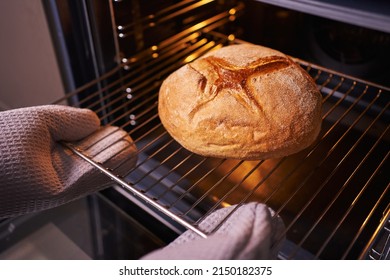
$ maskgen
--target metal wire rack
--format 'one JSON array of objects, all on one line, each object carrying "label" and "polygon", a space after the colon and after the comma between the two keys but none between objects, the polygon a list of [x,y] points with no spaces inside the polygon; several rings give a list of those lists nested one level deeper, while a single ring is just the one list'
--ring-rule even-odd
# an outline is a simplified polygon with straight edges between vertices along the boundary
[{"label": "metal wire rack", "polygon": [[382,220],[375,233],[363,252],[361,257],[364,258],[376,260],[385,260],[383,259],[390,260],[390,207],[386,212]]},{"label": "metal wire rack", "polygon": [[202,232],[197,225],[216,209],[232,204],[239,206],[250,201],[258,201],[266,204],[275,210],[275,215],[280,215],[285,222],[287,239],[284,243],[280,258],[293,259],[347,259],[366,258],[375,238],[377,228],[389,203],[389,178],[388,174],[389,138],[389,89],[363,81],[299,60],[295,59],[314,79],[323,96],[323,126],[319,138],[310,148],[289,157],[259,161],[242,161],[201,157],[186,150],[173,140],[160,123],[157,108],[159,86],[166,76],[182,65],[191,61],[209,51],[229,44],[242,42],[211,31],[192,30],[136,55],[127,59],[118,67],[66,96],[56,103],[65,102],[95,110],[104,125],[116,125],[128,132],[138,147],[138,163],[125,177],[116,176],[115,170],[107,170],[103,164],[94,161],[76,147],[68,145],[77,154],[94,165],[126,190],[140,198],[172,219],[206,238],[210,232]]}]

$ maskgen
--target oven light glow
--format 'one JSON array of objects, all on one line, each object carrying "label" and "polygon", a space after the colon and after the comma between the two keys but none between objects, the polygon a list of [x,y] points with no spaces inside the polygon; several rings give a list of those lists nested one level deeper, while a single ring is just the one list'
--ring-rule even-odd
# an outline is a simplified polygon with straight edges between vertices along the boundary
[{"label": "oven light glow", "polygon": [[134,114],[130,114],[129,116],[130,122],[130,124],[134,126],[135,124],[136,126],[136,123],[135,118],[136,118]]},{"label": "oven light glow", "polygon": [[236,9],[233,8],[229,10],[229,14],[231,15],[235,15],[236,13]]},{"label": "oven light glow", "polygon": [[231,204],[227,202],[223,201],[221,204],[221,206],[225,208],[226,207],[232,206],[231,205]]},{"label": "oven light glow", "polygon": [[220,204],[223,208],[231,206],[232,204],[229,203],[225,201],[221,201],[220,197],[216,196],[212,196],[211,199],[216,203],[220,203]]},{"label": "oven light glow", "polygon": [[230,34],[228,37],[228,40],[231,41],[235,40],[235,35],[234,34]]},{"label": "oven light glow", "polygon": [[[189,63],[196,59],[199,55],[195,53],[193,54],[192,54],[188,56],[184,59],[184,63]],[[207,44],[208,47],[212,46],[211,47],[215,45],[215,43],[216,42],[212,41],[208,43]],[[201,40],[198,42],[203,44],[207,42],[207,39],[205,38]]]}]

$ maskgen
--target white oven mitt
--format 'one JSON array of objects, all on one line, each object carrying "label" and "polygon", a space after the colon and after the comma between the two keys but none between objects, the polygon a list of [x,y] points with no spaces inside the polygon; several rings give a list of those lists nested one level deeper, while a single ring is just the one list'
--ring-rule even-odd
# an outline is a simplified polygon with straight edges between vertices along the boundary
[{"label": "white oven mitt", "polygon": [[[218,260],[261,259],[276,259],[281,244],[284,239],[284,224],[279,216],[275,216],[273,211],[265,205],[258,203],[252,202],[238,208],[224,223],[214,234],[205,239],[190,230],[186,231],[171,243],[161,249],[152,252],[141,258],[146,260],[163,259],[191,259],[205,260],[209,259]],[[204,231],[209,232],[226,217],[226,215],[236,206],[232,206],[215,211],[198,226]]]},{"label": "white oven mitt", "polygon": [[113,183],[110,179],[84,160],[80,158],[62,145],[59,141],[71,141],[81,148],[93,159],[105,164],[108,168],[115,168],[126,159],[125,163],[115,170],[118,175],[130,170],[136,164],[136,148],[132,140],[126,132],[116,127],[100,127],[100,121],[96,114],[90,110],[74,108],[60,105],[48,105],[44,106],[29,107],[0,112],[0,218],[10,217],[38,211],[54,207],[76,199],[106,187]]}]

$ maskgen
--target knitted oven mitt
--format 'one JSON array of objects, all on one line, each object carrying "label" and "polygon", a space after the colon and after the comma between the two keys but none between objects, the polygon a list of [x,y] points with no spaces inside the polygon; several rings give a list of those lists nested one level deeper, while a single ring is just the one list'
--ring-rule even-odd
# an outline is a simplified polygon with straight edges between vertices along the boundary
[{"label": "knitted oven mitt", "polygon": [[[252,202],[242,206],[229,217],[216,232],[205,239],[190,230],[186,231],[171,243],[161,249],[152,252],[141,258],[146,260],[161,259],[198,259],[202,260],[211,259],[217,260],[242,259],[276,259],[281,244],[285,237],[284,231],[285,229],[284,224],[279,216],[275,215],[273,211],[265,205],[258,203]],[[231,206],[226,208],[220,209],[214,212],[199,224],[200,229],[209,232],[219,224],[235,206]]]},{"label": "knitted oven mitt", "polygon": [[136,148],[132,140],[125,131],[113,126],[101,127],[99,119],[95,113],[90,110],[74,108],[60,105],[47,105],[43,106],[30,107],[0,112],[0,218],[11,217],[55,207],[99,190],[110,185],[112,181],[87,162],[62,145],[59,141],[67,141],[71,142],[81,149],[94,160],[103,163],[109,168],[116,168],[118,176],[133,168],[136,162]]}]

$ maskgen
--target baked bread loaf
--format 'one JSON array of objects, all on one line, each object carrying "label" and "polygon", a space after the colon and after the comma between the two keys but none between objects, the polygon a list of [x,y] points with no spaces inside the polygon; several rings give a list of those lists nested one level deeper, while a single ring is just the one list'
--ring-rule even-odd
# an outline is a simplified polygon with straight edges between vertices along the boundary
[{"label": "baked bread loaf", "polygon": [[252,160],[281,157],[295,153],[311,145],[318,136],[321,125],[321,95],[312,79],[307,73],[281,52],[261,46],[248,44],[238,44],[224,47],[208,53],[202,57],[182,67],[167,77],[160,87],[158,109],[162,123],[171,136],[185,148],[203,156]]}]

